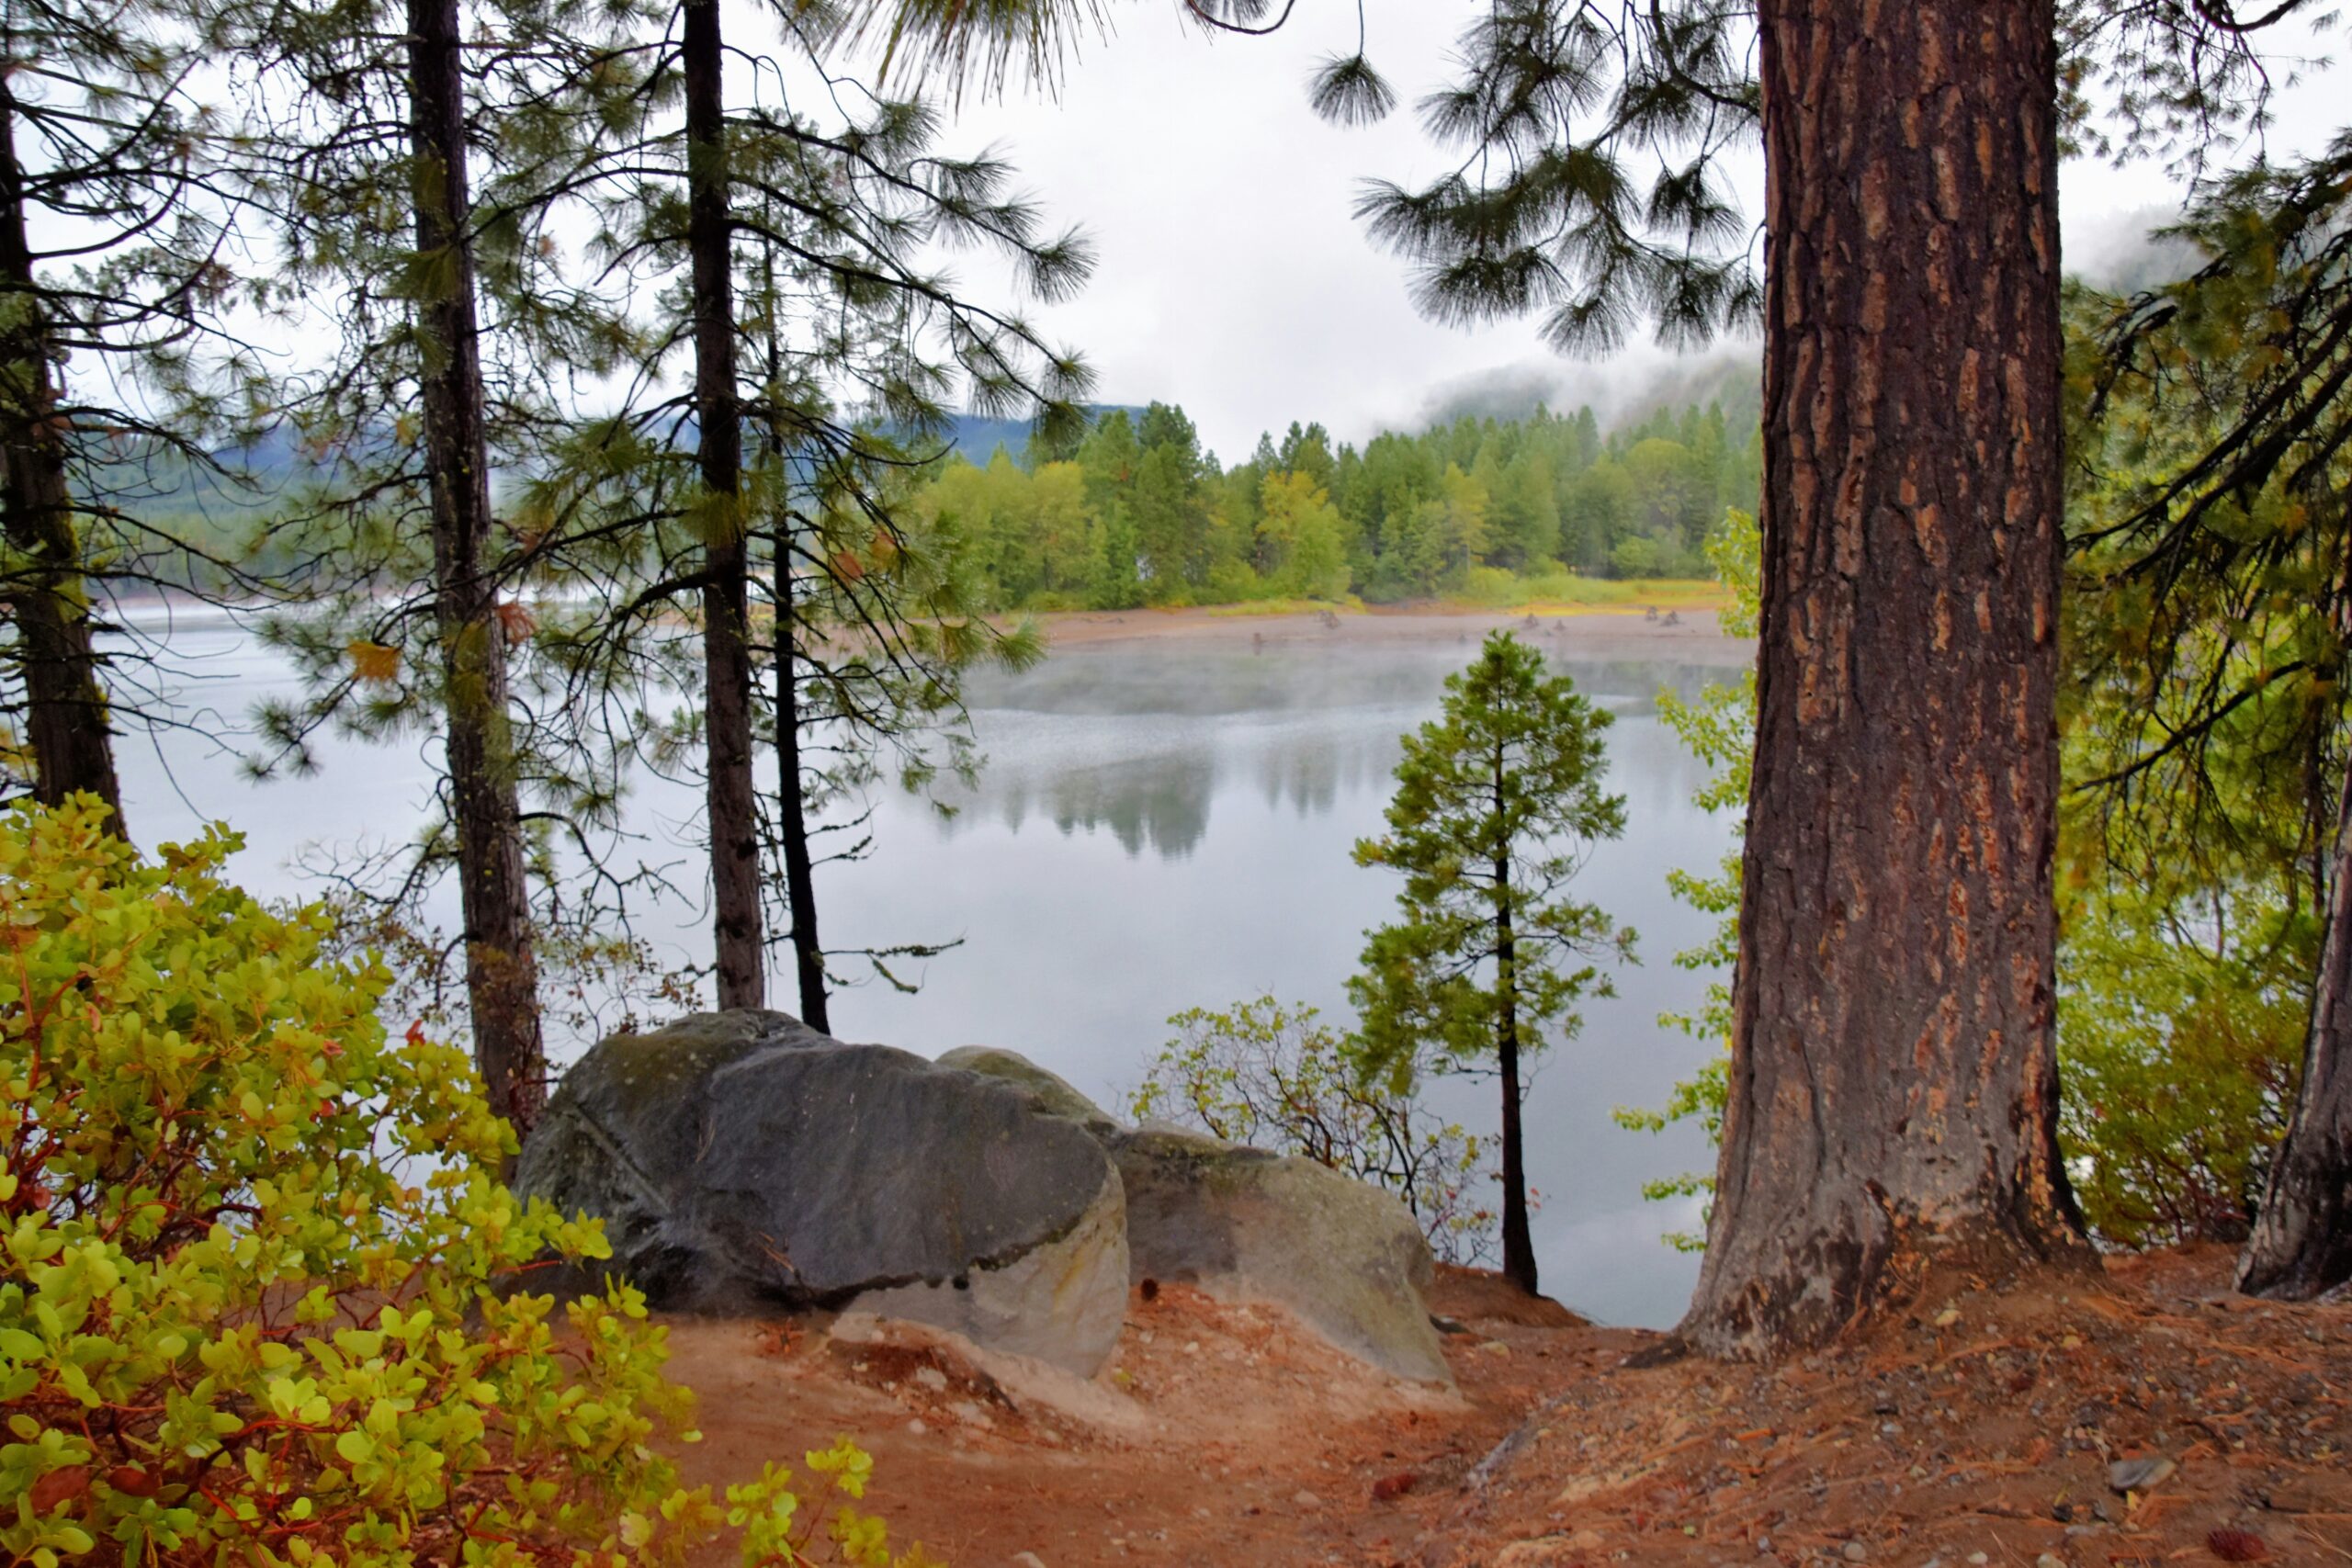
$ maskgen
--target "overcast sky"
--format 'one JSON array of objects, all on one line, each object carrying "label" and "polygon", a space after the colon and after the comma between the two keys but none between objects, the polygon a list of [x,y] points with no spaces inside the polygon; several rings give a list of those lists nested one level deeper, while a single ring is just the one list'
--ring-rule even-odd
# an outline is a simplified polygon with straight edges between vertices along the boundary
[{"label": "overcast sky", "polygon": [[[1017,90],[1008,101],[964,104],[948,141],[958,152],[997,142],[1055,219],[1081,222],[1096,242],[1100,271],[1080,299],[1039,313],[1056,335],[1089,355],[1107,402],[1180,401],[1223,459],[1243,458],[1261,430],[1318,418],[1343,438],[1359,440],[1385,426],[1413,426],[1447,400],[1491,377],[1553,388],[1555,406],[1590,400],[1605,408],[1656,378],[1664,356],[1645,341],[1602,365],[1565,361],[1544,350],[1531,321],[1458,332],[1419,320],[1408,299],[1401,265],[1373,248],[1349,213],[1360,178],[1371,174],[1408,181],[1442,167],[1408,107],[1446,75],[1454,34],[1471,8],[1456,0],[1367,0],[1371,55],[1407,106],[1376,128],[1346,131],[1321,124],[1306,107],[1303,83],[1318,58],[1354,47],[1354,9],[1335,0],[1301,0],[1292,24],[1271,39],[1211,38],[1182,20],[1176,0],[1108,0],[1117,33],[1088,43],[1054,98]],[[2162,168],[2143,163],[2121,170],[2079,161],[2067,164],[2061,187],[2065,244],[2071,266],[2100,264],[2178,202],[2178,189]],[[2318,85],[2282,92],[2272,152],[2315,145],[2338,122]],[[1760,164],[1752,159],[1741,183],[1751,220],[1760,193]]]}]

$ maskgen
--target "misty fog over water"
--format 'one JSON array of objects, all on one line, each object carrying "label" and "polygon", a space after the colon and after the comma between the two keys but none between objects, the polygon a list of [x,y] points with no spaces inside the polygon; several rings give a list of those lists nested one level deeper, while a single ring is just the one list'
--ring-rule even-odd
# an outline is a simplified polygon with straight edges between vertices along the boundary
[{"label": "misty fog over water", "polygon": [[[968,685],[975,728],[989,761],[976,789],[949,791],[952,817],[890,789],[875,796],[873,857],[819,873],[826,941],[841,947],[956,941],[962,945],[911,970],[923,983],[912,996],[866,984],[834,998],[835,1032],[933,1055],[966,1043],[1002,1045],[1032,1056],[1117,1111],[1181,1010],[1227,1005],[1268,991],[1346,1022],[1345,987],[1368,927],[1392,918],[1397,878],[1351,863],[1352,841],[1379,829],[1400,734],[1434,715],[1445,674],[1468,660],[1475,642],[1080,646],[1021,674],[982,673]],[[1673,953],[1703,940],[1710,923],[1668,896],[1669,868],[1711,869],[1730,845],[1732,825],[1690,805],[1704,775],[1655,716],[1659,687],[1690,693],[1731,672],[1690,664],[1558,661],[1586,692],[1612,711],[1611,785],[1629,799],[1625,839],[1599,848],[1577,890],[1639,931],[1642,964],[1618,974],[1619,998],[1588,1004],[1582,1037],[1544,1056],[1527,1109],[1537,1249],[1546,1292],[1606,1321],[1665,1326],[1679,1315],[1697,1262],[1663,1246],[1660,1232],[1695,1224],[1695,1205],[1644,1202],[1640,1184],[1711,1160],[1695,1128],[1654,1136],[1616,1128],[1611,1106],[1658,1103],[1707,1050],[1656,1022],[1659,1011],[1694,1007],[1705,980],[1673,965]],[[232,750],[182,733],[122,747],[126,813],[144,846],[187,836],[205,819],[228,818],[249,840],[234,869],[249,889],[270,897],[318,893],[289,863],[305,844],[395,841],[413,832],[428,794],[438,735],[419,733],[383,746],[330,739],[316,775],[254,785]],[[172,637],[184,695],[233,718],[294,682],[279,660],[229,624],[187,623]],[[694,791],[644,779],[629,809],[653,856],[693,866]],[[1475,1131],[1491,1131],[1497,1110],[1491,1080],[1452,1078],[1432,1088],[1440,1106]],[[639,929],[684,959],[707,953],[700,905],[652,911]],[[454,897],[435,912],[454,929]]]}]

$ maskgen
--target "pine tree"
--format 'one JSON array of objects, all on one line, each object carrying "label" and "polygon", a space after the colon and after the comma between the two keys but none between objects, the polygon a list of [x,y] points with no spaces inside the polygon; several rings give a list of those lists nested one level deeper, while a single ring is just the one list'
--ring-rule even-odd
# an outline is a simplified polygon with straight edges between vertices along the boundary
[{"label": "pine tree", "polygon": [[199,83],[205,41],[182,15],[164,10],[45,0],[9,6],[0,22],[0,714],[12,722],[0,745],[0,776],[50,805],[84,791],[106,802],[125,831],[113,736],[127,725],[187,726],[145,671],[159,651],[133,633],[103,649],[96,633],[117,589],[164,587],[241,599],[254,589],[225,539],[175,527],[155,516],[159,476],[232,491],[237,483],[212,450],[251,434],[252,354],[225,323],[234,306],[267,305],[269,286],[235,266],[242,232],[223,161],[238,152]]},{"label": "pine tree", "polygon": [[1156,402],[1149,405],[1136,432],[1139,448],[1130,502],[1151,597],[1157,603],[1183,603],[1206,578],[1210,512],[1204,468],[1194,426],[1179,407]]},{"label": "pine tree", "polygon": [[[336,570],[295,588],[293,610],[266,628],[308,678],[304,701],[266,705],[261,717],[282,761],[306,768],[310,734],[332,721],[379,739],[418,728],[440,734],[439,818],[377,886],[360,870],[343,868],[351,897],[392,929],[413,923],[424,895],[444,872],[456,877],[463,926],[451,948],[461,957],[474,1051],[493,1110],[527,1134],[548,1091],[537,954],[553,907],[536,898],[524,780],[549,784],[543,736],[518,715],[514,669],[526,656],[532,621],[519,598],[526,553],[493,502],[493,467],[528,462],[564,370],[594,375],[612,363],[611,321],[551,270],[552,188],[589,152],[632,80],[602,36],[563,8],[526,1],[465,13],[455,0],[348,0],[292,21],[280,7],[224,3],[212,10],[214,37],[265,64],[255,88],[255,140],[273,151],[253,172],[247,194],[277,220],[290,296],[337,302],[303,321],[334,348],[276,388],[278,414],[320,461],[316,484],[288,499],[281,525],[333,543]],[[499,38],[503,70],[468,64],[468,33]],[[532,804],[549,816],[574,805],[558,786]]]},{"label": "pine tree", "polygon": [[1631,959],[1634,934],[1570,891],[1596,843],[1623,835],[1624,797],[1604,793],[1606,714],[1576,692],[1568,678],[1546,676],[1541,653],[1505,632],[1491,634],[1470,668],[1448,677],[1442,716],[1406,739],[1384,837],[1357,842],[1357,863],[1403,873],[1402,921],[1372,932],[1350,990],[1363,1018],[1357,1049],[1364,1068],[1404,1088],[1423,1068],[1493,1070],[1500,1079],[1504,1272],[1532,1294],[1539,1283],[1530,1226],[1521,1121],[1526,1064],[1551,1043],[1577,1036],[1581,999],[1614,994],[1602,961]]},{"label": "pine tree", "polygon": [[[920,791],[974,764],[958,696],[959,671],[979,658],[1034,658],[1035,636],[989,625],[960,594],[972,577],[926,536],[910,477],[940,460],[950,391],[982,414],[1035,412],[1044,450],[1072,438],[1089,373],[1015,314],[971,301],[922,265],[933,242],[952,234],[1005,255],[1028,290],[1048,299],[1082,283],[1091,258],[1075,234],[1046,235],[1035,208],[1006,194],[1011,172],[997,160],[949,158],[935,147],[940,118],[922,102],[816,92],[809,111],[793,102],[790,73],[752,72],[740,102],[723,67],[743,45],[721,39],[718,8],[689,5],[635,46],[652,65],[627,150],[590,161],[575,179],[604,221],[596,242],[606,293],[628,299],[651,354],[625,406],[581,425],[532,483],[526,511],[545,525],[537,557],[585,597],[562,612],[563,712],[583,714],[616,762],[684,771],[705,785],[720,1000],[740,1007],[763,997],[768,932],[792,946],[805,1014],[826,1019],[833,958],[863,956],[891,984],[890,961],[927,947],[831,948],[819,942],[813,875],[824,862],[859,859],[871,847],[865,791],[887,778]],[[803,8],[781,6],[764,15],[784,51],[815,49]],[[755,756],[763,743],[780,755],[772,793],[760,789]],[[683,708],[666,698],[680,687],[703,695]],[[773,701],[756,701],[763,671],[772,676]]]}]

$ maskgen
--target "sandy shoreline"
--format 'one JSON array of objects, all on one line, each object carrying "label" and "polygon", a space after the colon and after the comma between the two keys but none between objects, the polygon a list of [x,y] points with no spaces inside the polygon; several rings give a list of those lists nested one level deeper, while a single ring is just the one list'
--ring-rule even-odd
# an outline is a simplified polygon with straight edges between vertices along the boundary
[{"label": "sandy shoreline", "polygon": [[1642,607],[1613,606],[1527,613],[1440,610],[1369,610],[1320,614],[1243,615],[1207,609],[1147,609],[1119,612],[1076,612],[1044,615],[1036,618],[1056,655],[1137,643],[1162,643],[1184,647],[1237,646],[1262,649],[1302,644],[1343,647],[1475,641],[1493,628],[1509,628],[1568,658],[1660,660],[1738,669],[1754,660],[1754,639],[1727,637],[1719,630],[1713,607],[1662,607],[1658,619],[1649,619]]}]

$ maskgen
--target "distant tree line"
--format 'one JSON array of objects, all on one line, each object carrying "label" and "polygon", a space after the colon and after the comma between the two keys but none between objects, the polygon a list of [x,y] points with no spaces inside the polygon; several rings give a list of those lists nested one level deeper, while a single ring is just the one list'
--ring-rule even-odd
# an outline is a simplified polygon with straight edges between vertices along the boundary
[{"label": "distant tree line", "polygon": [[1590,407],[1507,421],[1464,416],[1416,434],[1383,433],[1362,446],[1334,443],[1322,424],[1293,423],[1281,440],[1263,434],[1249,459],[1223,468],[1180,406],[1153,403],[1136,418],[1122,408],[1101,413],[1073,447],[1029,446],[1020,459],[1001,446],[984,467],[956,457],[920,491],[913,510],[932,525],[939,555],[957,562],[966,601],[997,609],[1116,609],[1294,598],[1402,602],[1464,592],[1484,573],[1637,578],[1708,576],[1700,547],[1727,504],[1753,504],[1762,456],[1751,402],[1732,412],[1715,401],[1665,410],[1605,435]]}]

